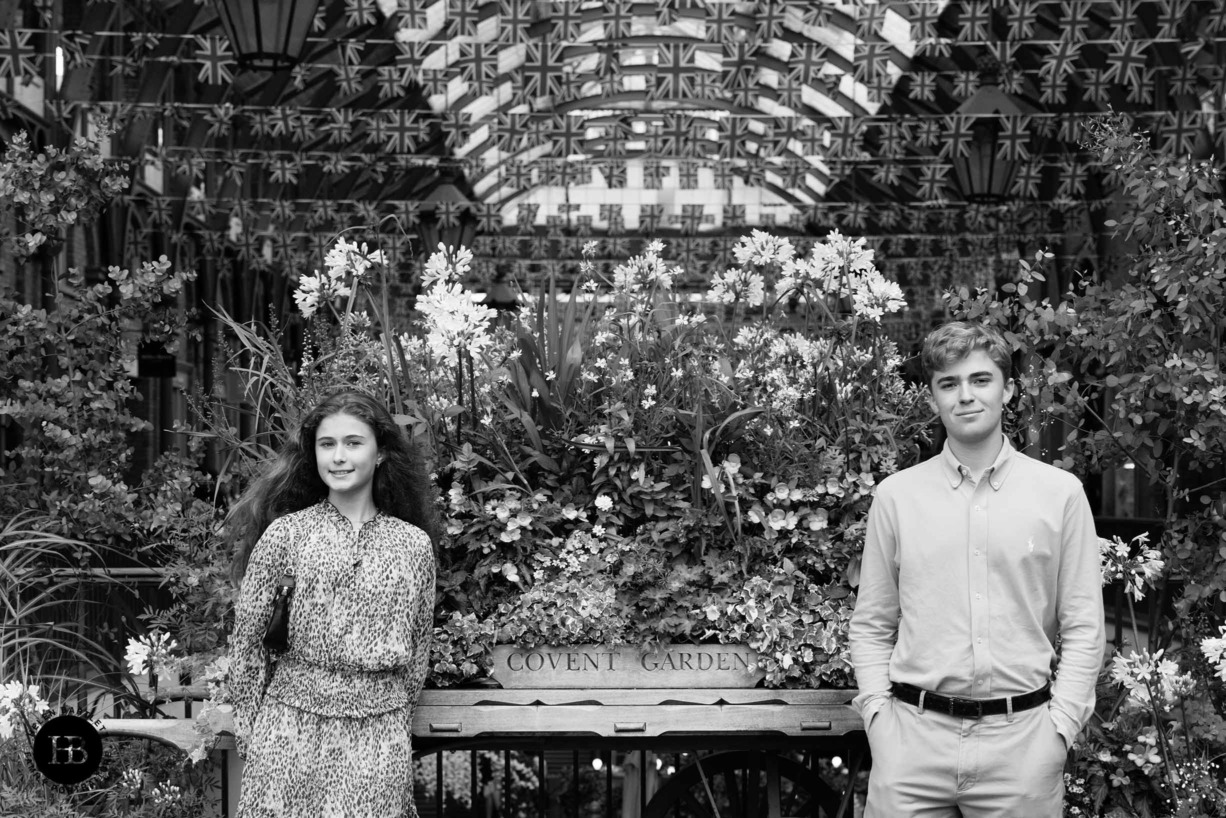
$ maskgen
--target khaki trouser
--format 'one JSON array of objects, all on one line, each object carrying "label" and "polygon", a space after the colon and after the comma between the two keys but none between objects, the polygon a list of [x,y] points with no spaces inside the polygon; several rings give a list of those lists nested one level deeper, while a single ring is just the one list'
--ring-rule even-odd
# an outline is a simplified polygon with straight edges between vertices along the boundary
[{"label": "khaki trouser", "polygon": [[1067,754],[1064,741],[1057,731],[1046,704],[1013,714],[988,716],[978,719],[962,719],[910,705],[890,697],[867,726],[872,762],[865,818],[955,818],[1058,818],[1062,815],[1064,790],[1063,769]]}]

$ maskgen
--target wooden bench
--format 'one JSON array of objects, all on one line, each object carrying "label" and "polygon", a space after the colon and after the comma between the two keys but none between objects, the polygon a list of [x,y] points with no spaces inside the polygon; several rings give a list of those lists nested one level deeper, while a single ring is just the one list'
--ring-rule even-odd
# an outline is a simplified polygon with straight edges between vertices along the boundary
[{"label": "wooden bench", "polygon": [[[509,689],[479,687],[423,690],[413,720],[415,756],[450,750],[514,749],[539,752],[548,749],[633,750],[694,753],[702,761],[679,773],[647,803],[640,804],[642,818],[662,818],[673,803],[709,800],[721,776],[745,780],[746,772],[761,773],[767,818],[783,818],[786,805],[780,800],[790,787],[807,790],[812,804],[811,815],[833,818],[852,815],[852,791],[836,792],[817,778],[815,762],[808,769],[779,754],[801,750],[812,760],[841,756],[852,782],[864,762],[867,747],[860,718],[850,706],[855,690],[711,689]],[[191,720],[103,719],[106,735],[146,737],[189,751],[199,742]],[[221,767],[225,815],[234,815],[241,769],[232,736],[223,735],[213,751]],[[737,818],[725,811],[711,810],[721,818]]]}]

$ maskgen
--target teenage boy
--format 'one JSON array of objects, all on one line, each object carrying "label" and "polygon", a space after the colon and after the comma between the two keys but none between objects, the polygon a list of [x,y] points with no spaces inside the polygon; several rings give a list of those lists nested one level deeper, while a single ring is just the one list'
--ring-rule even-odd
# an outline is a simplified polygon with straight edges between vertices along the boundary
[{"label": "teenage boy", "polygon": [[941,454],[881,481],[869,514],[857,603],[850,625],[851,654],[860,690],[853,703],[863,717],[873,758],[865,818],[945,817],[1056,818],[1062,814],[1064,762],[1069,748],[1094,709],[1096,680],[1106,644],[1097,537],[1085,493],[1077,477],[1015,451],[1002,432],[1002,412],[1014,393],[1009,348],[999,333],[975,324],[954,321],[935,330],[925,338],[921,364],[930,389],[929,404],[948,434]]}]

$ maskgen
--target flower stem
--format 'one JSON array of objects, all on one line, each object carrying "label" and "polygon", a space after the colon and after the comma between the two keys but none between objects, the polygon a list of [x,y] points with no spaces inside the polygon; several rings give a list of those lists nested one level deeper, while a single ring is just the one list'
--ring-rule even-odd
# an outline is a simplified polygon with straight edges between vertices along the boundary
[{"label": "flower stem", "polygon": [[1159,745],[1166,768],[1166,776],[1171,792],[1172,803],[1177,806],[1179,799],[1177,785],[1177,774],[1172,761],[1172,750],[1169,744],[1169,740],[1162,725],[1162,717],[1159,709],[1157,697],[1158,691],[1148,677],[1145,681],[1146,688],[1149,693],[1150,707],[1159,741]]}]

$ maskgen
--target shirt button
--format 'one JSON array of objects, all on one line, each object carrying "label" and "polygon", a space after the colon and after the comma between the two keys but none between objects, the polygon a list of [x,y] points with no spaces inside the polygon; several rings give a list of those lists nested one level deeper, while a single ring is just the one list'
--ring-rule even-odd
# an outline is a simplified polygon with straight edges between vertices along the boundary
[{"label": "shirt button", "polygon": [[984,643],[982,638],[978,638],[977,642],[980,644]]},{"label": "shirt button", "polygon": [[980,511],[982,510],[980,505],[975,505],[974,508],[975,511]]},{"label": "shirt button", "polygon": [[983,684],[983,680],[981,679],[977,679],[975,683],[978,685],[982,685]]},{"label": "shirt button", "polygon": [[980,551],[978,550],[976,550],[973,552],[974,556],[978,556],[980,555]]},{"label": "shirt button", "polygon": [[975,596],[976,599],[982,599],[982,595],[977,593]]}]

